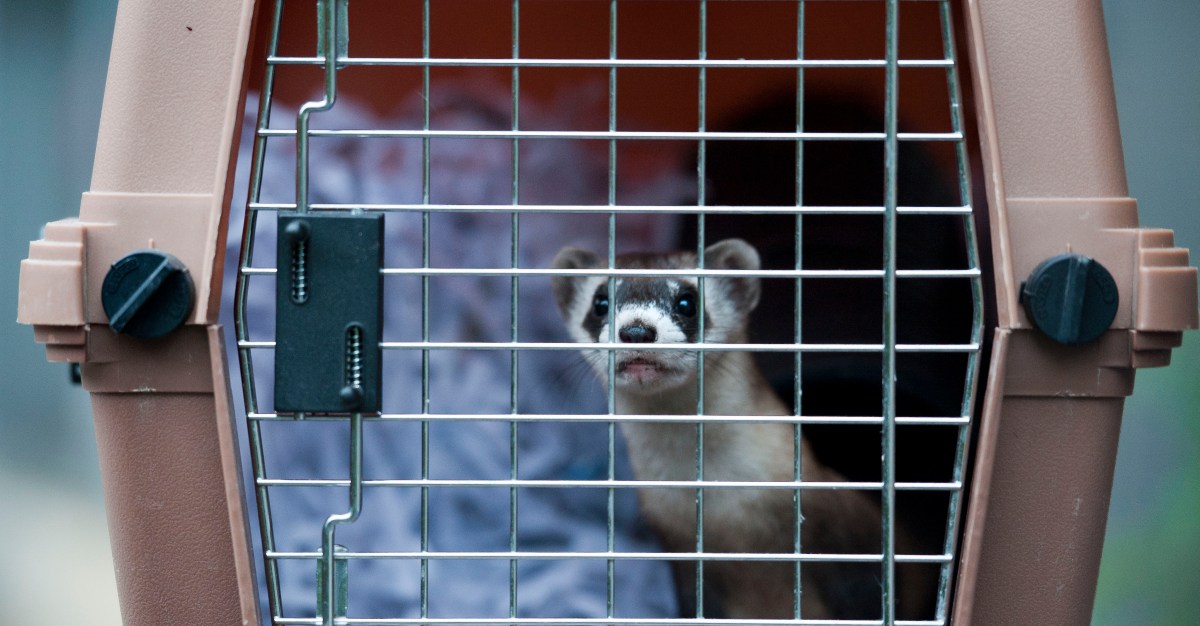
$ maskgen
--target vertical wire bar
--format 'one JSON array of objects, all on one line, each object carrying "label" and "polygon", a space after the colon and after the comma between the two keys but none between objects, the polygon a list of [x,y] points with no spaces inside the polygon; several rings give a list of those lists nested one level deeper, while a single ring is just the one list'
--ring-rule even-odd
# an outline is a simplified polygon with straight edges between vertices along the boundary
[{"label": "vertical wire bar", "polygon": [[884,199],[883,252],[884,274],[883,294],[884,304],[882,329],[883,341],[882,381],[883,385],[882,480],[882,615],[883,625],[890,626],[895,622],[896,583],[895,578],[895,439],[896,322],[895,318],[897,189],[898,145],[898,0],[886,0],[885,144]]},{"label": "vertical wire bar", "polygon": [[[707,70],[702,64],[698,71],[698,131],[700,135],[697,147],[697,206],[703,208],[706,204],[706,141],[703,136],[706,131]],[[704,553],[704,525],[705,491],[702,485],[696,490],[696,553]],[[705,375],[705,351],[702,346],[697,353],[697,387],[696,416],[704,415]],[[697,481],[703,482],[705,474],[704,454],[705,440],[705,422],[696,421],[696,473]],[[701,0],[699,7],[699,40],[698,59],[702,62],[707,60],[707,0]],[[699,558],[696,562],[696,618],[704,618],[704,560]],[[703,344],[705,331],[705,279],[698,278],[698,319],[697,342]],[[704,269],[704,261],[706,218],[704,211],[697,211],[697,268]]]},{"label": "vertical wire bar", "polygon": [[[339,44],[339,25],[346,16],[340,10],[345,0],[324,0],[318,5],[319,45],[324,64],[325,88],[322,101],[310,101],[301,106],[297,119],[296,199],[298,212],[305,213],[309,211],[308,188],[309,155],[308,144],[309,121],[312,113],[330,110],[336,101],[337,93],[336,73]],[[337,600],[335,536],[337,526],[355,521],[361,512],[362,492],[362,413],[353,413],[350,418],[349,497],[349,510],[345,513],[332,515],[327,518],[322,528],[322,561],[325,573],[323,589],[318,590],[324,599],[322,621],[327,626],[332,626],[337,616]]]},{"label": "vertical wire bar", "polygon": [[[803,206],[804,185],[803,181],[804,159],[804,140],[797,140],[795,160],[795,202],[797,207]],[[804,86],[805,74],[803,66],[796,69],[796,117],[795,130],[798,134],[804,131]],[[793,481],[802,482],[803,437],[801,424],[797,421],[793,428],[793,452],[794,456]],[[798,350],[794,352],[794,415],[803,416],[802,393],[802,352]],[[794,554],[802,554],[802,490],[798,488],[794,493]],[[796,278],[794,300],[794,343],[802,344],[802,278]],[[802,61],[805,57],[805,0],[799,0],[797,4],[796,58]],[[798,557],[794,563],[793,618],[799,620],[802,614],[802,562]],[[803,269],[803,214],[797,213],[795,221],[795,270]]]},{"label": "vertical wire bar", "polygon": [[[607,198],[610,207],[616,206],[616,180],[617,148],[616,139],[609,139],[608,151]],[[606,548],[609,553],[615,552],[615,490],[611,486],[607,488],[606,519]],[[615,64],[609,68],[608,87],[608,128],[610,132],[616,131],[617,95],[617,69]],[[616,352],[610,349],[607,353],[607,402],[609,415],[616,414],[615,375]],[[606,616],[610,618],[615,616],[615,559],[609,558],[606,564]],[[611,344],[616,342],[615,314],[618,304],[616,300],[616,278],[610,275],[608,281],[609,309],[607,313],[608,323],[608,340]],[[618,51],[617,40],[618,15],[617,0],[611,0],[609,11],[609,60],[616,60]],[[616,479],[615,457],[616,423],[610,419],[607,430],[607,453],[608,479],[610,483]],[[608,268],[615,268],[616,212],[610,212],[608,218]]]},{"label": "vertical wire bar", "polygon": [[325,603],[322,618],[324,626],[333,626],[337,617],[337,591],[335,531],[338,525],[352,523],[359,517],[362,509],[362,413],[352,413],[350,419],[349,462],[350,473],[349,498],[349,509],[346,513],[332,515],[326,519],[322,531],[322,562],[325,574],[324,581],[324,588],[319,591],[323,594]]},{"label": "vertical wire bar", "polygon": [[[430,202],[431,156],[430,137],[422,136],[421,185],[422,203],[427,206]],[[429,380],[430,376],[430,350],[421,349],[421,376],[420,411],[428,416],[430,404]],[[430,294],[429,276],[425,273],[421,278],[421,343],[428,343],[430,336],[429,298]],[[422,64],[422,128],[427,133],[431,127],[430,99],[431,95],[430,64]],[[428,486],[421,486],[421,525],[420,548],[423,555],[429,551],[429,515],[430,495]],[[424,418],[421,422],[421,479],[426,482],[430,477],[430,421]],[[420,618],[429,618],[429,558],[421,558],[420,563]],[[430,211],[424,210],[421,215],[422,241],[422,268],[430,268]],[[422,7],[422,56],[427,62],[430,58],[430,0],[424,0]]]},{"label": "vertical wire bar", "polygon": [[[517,208],[519,201],[519,139],[513,138],[511,148],[512,168],[511,199],[514,209],[511,215],[511,268],[516,269],[519,263],[519,212]],[[515,554],[517,550],[518,493],[516,487],[511,487],[509,495],[509,550]],[[515,619],[517,615],[518,587],[518,560],[514,558],[509,561],[509,617]],[[518,350],[512,350],[510,364],[510,411],[515,416],[518,411]],[[518,276],[511,277],[510,289],[511,341],[518,342]],[[518,477],[518,423],[515,419],[510,422],[510,477],[515,481]],[[514,62],[520,58],[519,38],[520,20],[520,0],[512,0],[512,57]],[[519,65],[512,66],[512,131],[519,131]]]},{"label": "vertical wire bar", "polygon": [[[257,128],[251,165],[249,199],[244,218],[235,301],[235,334],[239,343],[249,340],[246,304],[249,291],[249,277],[240,269],[252,263],[254,235],[257,223],[257,210],[249,207],[260,200],[267,138],[260,133],[270,126],[271,106],[276,66],[268,64],[265,69],[264,81],[259,103]],[[260,424],[257,420],[247,420],[252,468],[255,478],[255,490],[258,509],[259,528],[265,554],[275,552],[274,532],[269,492],[262,482],[267,478],[265,456]],[[244,403],[248,412],[259,412],[251,351],[246,348],[238,348]],[[264,558],[269,606],[273,621],[283,616],[278,564],[275,559]],[[277,52],[283,8],[281,0],[275,1],[268,55],[274,56]]]},{"label": "vertical wire bar", "polygon": [[[952,558],[940,567],[936,609],[936,618],[943,623],[948,619],[949,589],[954,569],[954,558],[957,548],[957,530],[963,492],[962,486],[950,492],[943,552]],[[961,97],[951,8],[948,0],[941,0],[940,5],[940,17],[945,58],[951,62],[947,70],[948,92],[950,100],[952,132],[963,134]],[[980,354],[978,349],[969,354],[960,415],[971,417],[978,377]],[[965,138],[957,141],[955,145],[960,201],[964,206],[973,206]],[[981,345],[983,333],[983,290],[981,277],[972,277],[971,282],[973,311],[971,343]],[[964,465],[970,430],[969,423],[958,428],[952,480],[961,485],[965,472]],[[973,214],[963,216],[964,239],[967,247],[968,268],[979,269],[979,262]]]},{"label": "vertical wire bar", "polygon": [[322,100],[306,102],[300,109],[297,116],[296,210],[301,213],[307,213],[309,209],[308,188],[309,158],[309,125],[311,113],[327,111],[336,103],[337,89],[336,81],[339,15],[338,6],[343,0],[318,0],[321,20],[319,34],[321,48],[318,52],[322,55],[324,67],[324,91]]}]

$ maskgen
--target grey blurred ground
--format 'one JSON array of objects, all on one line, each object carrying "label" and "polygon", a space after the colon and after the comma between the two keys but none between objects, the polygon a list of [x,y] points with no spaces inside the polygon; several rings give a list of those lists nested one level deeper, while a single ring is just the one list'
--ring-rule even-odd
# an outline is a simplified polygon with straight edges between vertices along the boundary
[{"label": "grey blurred ground", "polygon": [[[0,9],[0,161],[0,291],[0,339],[0,457],[0,536],[7,537],[6,558],[0,560],[0,581],[6,600],[0,603],[0,624],[119,624],[87,395],[69,384],[66,366],[47,363],[29,328],[14,324],[18,265],[44,222],[77,214],[79,195],[88,185],[115,5],[113,0],[1,0]],[[1094,624],[1200,624],[1200,529],[1200,336],[1192,332],[1168,369],[1142,371],[1126,412]],[[1131,193],[1140,200],[1142,224],[1174,228],[1178,244],[1200,251],[1200,36],[1200,3],[1193,0],[1106,0],[1105,5]]]}]

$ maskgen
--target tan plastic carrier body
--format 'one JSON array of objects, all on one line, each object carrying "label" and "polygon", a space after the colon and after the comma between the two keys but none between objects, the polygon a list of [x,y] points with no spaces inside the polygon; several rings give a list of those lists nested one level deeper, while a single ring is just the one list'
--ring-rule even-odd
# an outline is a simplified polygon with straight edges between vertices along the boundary
[{"label": "tan plastic carrier body", "polygon": [[[1197,328],[1196,273],[1183,249],[1173,247],[1171,231],[1140,228],[1134,201],[1128,198],[1100,0],[1023,1],[952,3],[975,126],[987,215],[979,215],[992,255],[981,264],[993,274],[991,356],[979,379],[982,391],[957,554],[951,554],[957,580],[944,619],[957,624],[1087,624],[1090,618],[1105,528],[1124,397],[1132,393],[1135,368],[1165,366],[1184,329]],[[260,611],[242,476],[222,332],[217,322],[227,216],[231,200],[240,124],[252,62],[262,62],[272,11],[271,3],[235,0],[181,3],[123,0],[118,12],[91,189],[83,197],[79,218],[50,223],[22,265],[19,322],[32,325],[50,360],[82,363],[83,386],[91,392],[123,622],[127,625],[271,623]],[[1059,345],[1033,329],[1019,302],[1019,286],[1043,260],[1068,251],[1093,258],[1111,271],[1120,295],[1112,327],[1097,340],[1080,346]],[[141,340],[112,332],[101,302],[101,286],[112,265],[126,254],[149,247],[179,258],[194,280],[194,310],[180,329],[161,339]]]}]

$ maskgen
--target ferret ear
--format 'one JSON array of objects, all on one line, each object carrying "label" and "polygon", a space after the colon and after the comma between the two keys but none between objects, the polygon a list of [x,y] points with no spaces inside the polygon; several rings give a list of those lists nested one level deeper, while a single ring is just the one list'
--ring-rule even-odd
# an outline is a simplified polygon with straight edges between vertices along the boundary
[{"label": "ferret ear", "polygon": [[[756,271],[761,268],[760,257],[755,248],[742,239],[733,238],[720,241],[706,248],[704,256],[705,268]],[[719,284],[723,285],[731,298],[735,299],[745,311],[751,310],[758,305],[761,291],[761,281],[759,277],[741,277],[729,279],[720,279]]]},{"label": "ferret ear", "polygon": [[[600,257],[593,252],[579,248],[568,246],[559,251],[552,263],[552,268],[558,270],[591,269],[600,267],[604,265]],[[575,276],[554,276],[551,280],[552,288],[557,306],[565,319],[568,315],[571,307],[578,297],[577,291],[581,288],[583,277]]]}]

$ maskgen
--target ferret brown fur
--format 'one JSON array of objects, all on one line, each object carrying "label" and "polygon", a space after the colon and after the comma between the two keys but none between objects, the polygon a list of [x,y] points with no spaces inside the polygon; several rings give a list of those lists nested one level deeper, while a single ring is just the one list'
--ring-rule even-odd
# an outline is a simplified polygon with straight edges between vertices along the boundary
[{"label": "ferret brown fur", "polygon": [[[697,342],[699,334],[698,280],[694,277],[618,277],[612,295],[608,276],[560,277],[552,281],[557,303],[573,337],[583,343],[610,341],[609,322],[615,320],[614,341],[646,348],[615,351],[614,382],[617,414],[695,416],[698,410],[697,354],[693,351],[653,351],[653,344]],[[794,553],[795,492],[790,489],[709,488],[704,490],[704,553]],[[703,477],[705,481],[786,482],[794,481],[795,430],[791,423],[709,422],[703,428]],[[801,498],[803,553],[878,553],[880,549],[880,513],[875,502],[862,491],[805,489]],[[794,562],[707,560],[704,566],[705,581],[715,588],[726,618],[794,618]],[[703,414],[733,416],[785,416],[793,414],[777,397],[746,351],[708,351],[703,354]],[[693,422],[630,422],[621,422],[636,478],[647,481],[691,481],[697,479],[697,425]],[[804,619],[878,617],[878,565],[865,584],[876,588],[849,592],[838,585],[863,585],[861,573],[851,581],[835,580],[839,565],[805,563],[801,566]],[[707,343],[746,343],[750,313],[758,302],[762,282],[754,276],[704,278],[703,341]],[[646,487],[640,491],[641,511],[672,552],[696,552],[696,490]],[[759,257],[752,245],[732,238],[709,246],[704,253],[705,269],[759,270]],[[615,266],[620,269],[689,269],[698,266],[695,253],[618,255]],[[837,482],[845,479],[818,461],[806,439],[801,439],[801,472],[804,482]],[[607,261],[589,251],[565,247],[553,264],[559,270],[607,268]],[[604,383],[610,370],[607,350],[584,350],[584,354]],[[875,598],[874,606],[850,607],[863,595]],[[694,562],[684,562],[681,571],[695,573]]]}]

